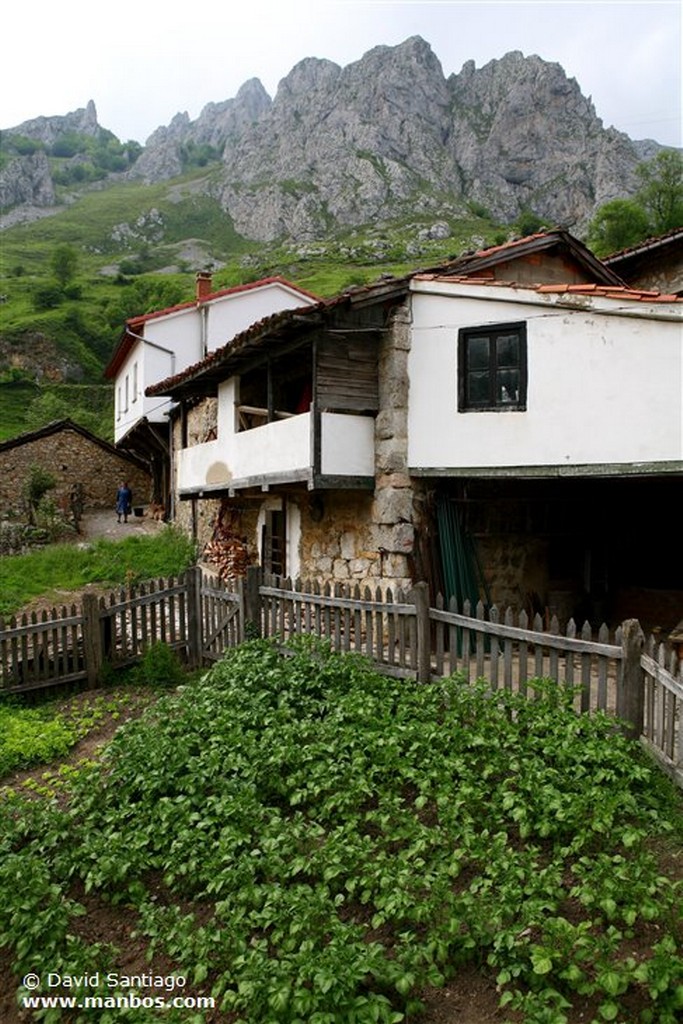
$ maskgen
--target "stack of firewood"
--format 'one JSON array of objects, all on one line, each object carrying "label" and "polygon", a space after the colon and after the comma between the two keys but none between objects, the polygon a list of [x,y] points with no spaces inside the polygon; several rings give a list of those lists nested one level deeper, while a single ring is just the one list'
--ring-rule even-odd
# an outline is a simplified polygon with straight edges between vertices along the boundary
[{"label": "stack of firewood", "polygon": [[212,537],[204,549],[203,556],[205,560],[216,567],[219,577],[227,581],[233,581],[245,575],[250,561],[247,546],[246,539],[239,536],[234,515],[227,517],[220,515],[215,524]]}]

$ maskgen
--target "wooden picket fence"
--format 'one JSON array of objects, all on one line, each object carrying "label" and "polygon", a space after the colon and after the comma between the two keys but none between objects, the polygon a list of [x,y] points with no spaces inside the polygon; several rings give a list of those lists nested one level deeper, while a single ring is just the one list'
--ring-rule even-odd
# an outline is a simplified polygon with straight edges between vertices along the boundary
[{"label": "wooden picket fence", "polygon": [[0,693],[14,694],[77,683],[93,687],[98,685],[105,662],[118,669],[137,663],[153,643],[163,642],[177,650],[186,662],[193,661],[189,638],[196,633],[196,574],[190,573],[178,578],[161,579],[113,591],[104,598],[86,593],[79,608],[75,605],[0,620]]},{"label": "wooden picket fence", "polygon": [[83,604],[0,621],[0,693],[22,693],[67,684],[98,685],[105,664],[118,668],[136,663],[154,642],[172,646],[190,667],[212,663],[247,636],[277,637],[284,646],[295,634],[310,633],[326,638],[334,651],[360,653],[384,673],[424,683],[459,672],[465,680],[486,679],[493,691],[502,688],[533,696],[529,680],[546,676],[576,689],[576,712],[607,711],[626,721],[663,767],[683,787],[683,670],[674,653],[651,639],[646,642],[636,620],[625,621],[612,635],[604,624],[596,632],[587,623],[579,628],[571,620],[562,631],[556,618],[547,630],[539,616],[530,622],[525,612],[447,605],[440,599],[430,608],[426,584],[418,584],[409,591],[263,578],[258,568],[249,569],[246,578],[231,586],[194,568],[178,578],[163,579],[111,592],[106,598],[85,595]]}]

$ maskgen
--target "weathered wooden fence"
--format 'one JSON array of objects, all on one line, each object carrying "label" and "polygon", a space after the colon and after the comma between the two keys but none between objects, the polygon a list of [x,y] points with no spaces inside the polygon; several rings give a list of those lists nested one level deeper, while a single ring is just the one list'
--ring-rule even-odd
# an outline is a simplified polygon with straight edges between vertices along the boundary
[{"label": "weathered wooden fence", "polygon": [[683,663],[662,643],[658,643],[651,637],[646,643],[640,658],[642,673],[641,698],[642,704],[642,724],[640,732],[641,742],[657,759],[666,772],[683,788]]},{"label": "weathered wooden fence", "polygon": [[19,693],[79,682],[95,687],[99,682],[105,662],[118,669],[136,663],[154,643],[163,642],[176,649],[186,662],[197,663],[198,655],[191,638],[202,636],[198,621],[196,572],[177,578],[161,579],[113,591],[105,598],[86,593],[79,608],[75,605],[0,620],[0,693]]},{"label": "weathered wooden fence", "polygon": [[426,584],[419,584],[407,592],[264,578],[253,568],[234,588],[193,568],[182,576],[113,591],[106,599],[86,595],[80,608],[73,606],[0,622],[0,693],[20,693],[73,682],[96,686],[106,663],[116,668],[135,663],[154,642],[170,644],[191,667],[212,663],[247,636],[279,637],[284,643],[295,634],[313,633],[328,639],[334,651],[362,653],[382,672],[423,682],[461,672],[467,680],[484,678],[493,690],[501,688],[526,693],[529,679],[546,676],[577,689],[576,711],[603,710],[620,716],[679,784],[683,786],[683,671],[673,652],[644,638],[636,620],[627,621],[612,635],[604,625],[595,633],[587,623],[579,629],[571,620],[562,632],[555,618],[546,631],[539,616],[530,623],[525,613],[448,605],[439,599],[430,609]]}]

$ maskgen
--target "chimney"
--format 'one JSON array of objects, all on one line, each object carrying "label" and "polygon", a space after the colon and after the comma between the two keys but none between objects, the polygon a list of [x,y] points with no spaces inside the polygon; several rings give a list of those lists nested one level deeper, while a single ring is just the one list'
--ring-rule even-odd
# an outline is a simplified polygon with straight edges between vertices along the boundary
[{"label": "chimney", "polygon": [[199,302],[203,301],[212,291],[212,273],[208,271],[201,271],[196,274],[196,301]]}]

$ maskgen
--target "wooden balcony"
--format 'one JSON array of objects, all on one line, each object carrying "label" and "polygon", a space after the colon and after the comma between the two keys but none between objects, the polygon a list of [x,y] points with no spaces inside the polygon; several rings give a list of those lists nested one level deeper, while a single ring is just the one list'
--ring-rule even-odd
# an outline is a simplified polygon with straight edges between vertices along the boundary
[{"label": "wooden balcony", "polygon": [[374,416],[313,411],[297,414],[285,414],[265,423],[265,410],[254,407],[238,406],[236,428],[233,432],[220,431],[216,440],[179,450],[175,453],[180,497],[229,495],[248,488],[260,487],[264,490],[279,484],[305,482],[309,489],[340,488],[370,488],[374,486]]}]

